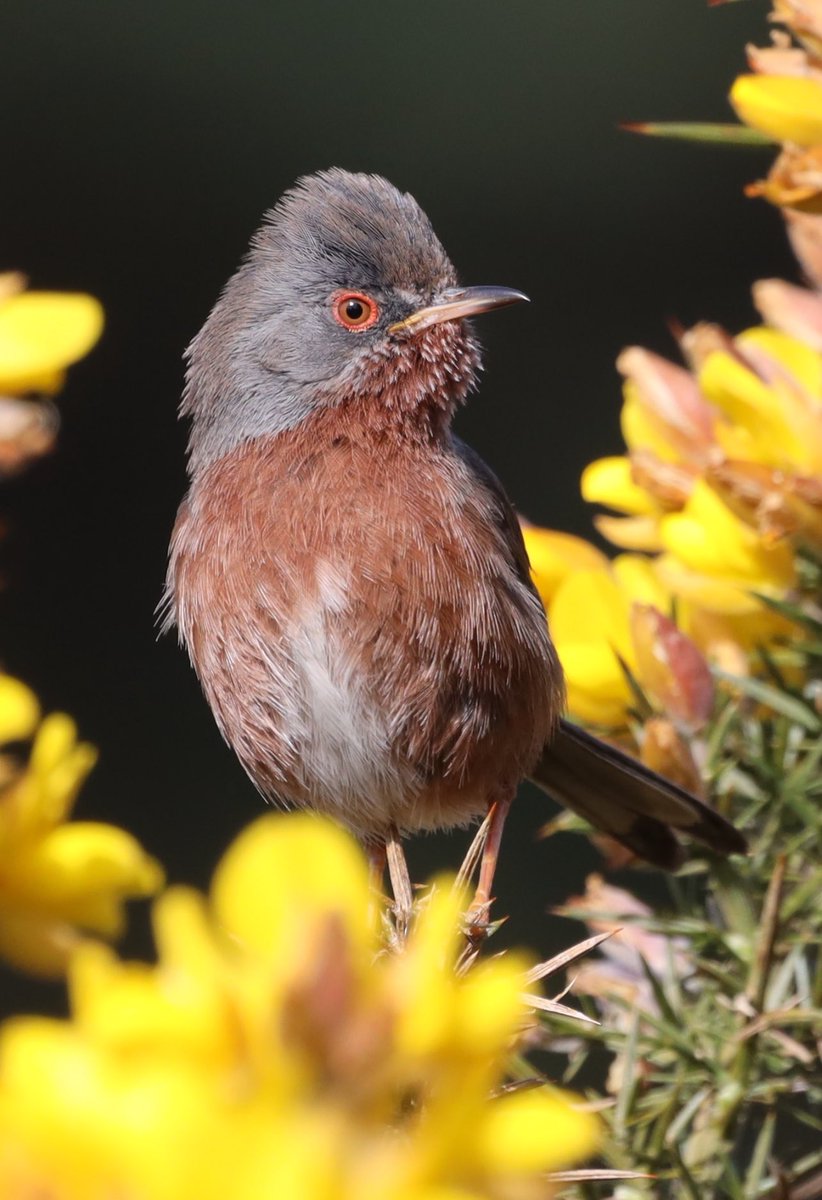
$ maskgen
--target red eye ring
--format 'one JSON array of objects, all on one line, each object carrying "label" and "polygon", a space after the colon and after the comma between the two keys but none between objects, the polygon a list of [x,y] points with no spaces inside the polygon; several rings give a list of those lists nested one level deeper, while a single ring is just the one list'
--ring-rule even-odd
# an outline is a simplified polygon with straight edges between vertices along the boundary
[{"label": "red eye ring", "polygon": [[353,332],[360,332],[372,327],[379,318],[379,307],[373,299],[361,292],[343,290],[335,293],[332,297],[332,312],[336,321],[347,330]]}]

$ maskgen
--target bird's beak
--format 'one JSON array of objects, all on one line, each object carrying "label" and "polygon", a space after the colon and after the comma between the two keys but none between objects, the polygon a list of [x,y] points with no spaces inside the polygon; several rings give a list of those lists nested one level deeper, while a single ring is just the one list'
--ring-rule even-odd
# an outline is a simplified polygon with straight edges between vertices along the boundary
[{"label": "bird's beak", "polygon": [[436,303],[418,310],[402,320],[391,325],[387,331],[391,334],[405,332],[416,333],[437,324],[474,316],[501,307],[528,300],[526,294],[514,289],[495,286],[477,286],[473,287],[455,287],[443,292]]}]

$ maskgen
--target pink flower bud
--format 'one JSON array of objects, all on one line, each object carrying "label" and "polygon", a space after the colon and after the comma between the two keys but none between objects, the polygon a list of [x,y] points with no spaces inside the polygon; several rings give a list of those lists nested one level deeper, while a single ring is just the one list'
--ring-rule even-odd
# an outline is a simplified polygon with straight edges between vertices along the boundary
[{"label": "pink flower bud", "polygon": [[791,209],[784,209],[783,213],[790,241],[801,266],[812,283],[818,288],[822,288],[822,215],[812,212],[807,212]]},{"label": "pink flower bud", "polygon": [[640,682],[664,712],[696,729],[707,721],[713,709],[714,687],[708,664],[697,646],[672,621],[652,605],[635,603],[631,611],[631,631]]},{"label": "pink flower bud", "polygon": [[711,444],[716,414],[702,396],[695,380],[688,371],[658,355],[638,347],[629,347],[620,354],[616,364],[620,372],[636,386],[639,400],[649,416],[662,426],[668,438],[689,458]]},{"label": "pink flower bud", "polygon": [[758,281],[753,287],[754,303],[766,322],[791,336],[805,342],[818,351],[822,351],[822,297],[810,290],[776,279]]}]

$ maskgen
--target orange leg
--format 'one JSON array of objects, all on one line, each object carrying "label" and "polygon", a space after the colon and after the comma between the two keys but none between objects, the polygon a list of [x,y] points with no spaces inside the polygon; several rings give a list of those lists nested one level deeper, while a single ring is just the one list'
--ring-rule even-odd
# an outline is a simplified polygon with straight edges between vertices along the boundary
[{"label": "orange leg", "polygon": [[492,802],[489,812],[488,832],[483,850],[477,887],[469,913],[472,933],[476,936],[483,936],[487,930],[490,907],[493,899],[492,890],[499,854],[504,826],[513,798],[509,797]]},{"label": "orange leg", "polygon": [[383,880],[387,856],[387,850],[385,842],[372,842],[366,846],[369,874],[369,879],[372,891],[378,896],[383,895]]}]

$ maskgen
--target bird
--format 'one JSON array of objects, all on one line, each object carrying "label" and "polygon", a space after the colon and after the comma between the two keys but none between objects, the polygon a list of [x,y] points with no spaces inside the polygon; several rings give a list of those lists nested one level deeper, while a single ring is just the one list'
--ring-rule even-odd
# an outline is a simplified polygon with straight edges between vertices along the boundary
[{"label": "bird", "polygon": [[482,358],[471,318],[528,299],[518,289],[463,285],[418,201],[380,176],[334,168],[303,177],[266,214],[247,252],[188,349],[181,415],[189,420],[188,487],[172,533],[166,586],[164,628],[177,627],[221,733],[264,798],[287,808],[306,808],[329,815],[358,835],[381,876],[386,858],[396,906],[407,911],[412,899],[402,839],[418,832],[484,822],[485,838],[473,910],[487,914],[505,817],[521,781],[528,778],[642,859],[668,869],[681,862],[680,832],[724,855],[745,852],[745,839],[725,818],[691,794],[566,719],[564,679],[513,506],[490,467],[452,431],[452,418],[477,384]]}]

